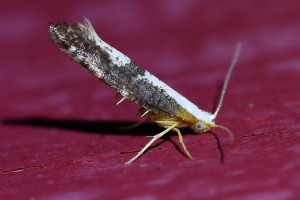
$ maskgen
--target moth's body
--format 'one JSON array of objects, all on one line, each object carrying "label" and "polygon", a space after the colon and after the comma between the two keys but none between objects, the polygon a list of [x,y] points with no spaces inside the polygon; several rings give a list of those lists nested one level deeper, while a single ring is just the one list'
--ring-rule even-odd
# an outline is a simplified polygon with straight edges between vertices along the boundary
[{"label": "moth's body", "polygon": [[51,24],[49,30],[49,35],[54,43],[58,44],[62,50],[69,54],[73,60],[79,63],[103,82],[115,89],[123,98],[120,102],[126,98],[141,106],[139,112],[142,116],[146,116],[159,125],[166,128],[166,131],[156,135],[137,156],[130,160],[127,164],[131,163],[144,152],[149,145],[169,131],[172,130],[177,132],[181,143],[186,153],[190,159],[193,159],[188,152],[183,142],[181,134],[178,128],[187,127],[191,127],[193,131],[199,133],[208,131],[212,127],[219,127],[214,122],[216,115],[199,109],[196,105],[191,102],[147,71],[132,61],[126,56],[109,45],[100,39],[94,30],[90,22],[85,19],[85,25],[79,23],[75,24],[60,23],[56,24]]}]

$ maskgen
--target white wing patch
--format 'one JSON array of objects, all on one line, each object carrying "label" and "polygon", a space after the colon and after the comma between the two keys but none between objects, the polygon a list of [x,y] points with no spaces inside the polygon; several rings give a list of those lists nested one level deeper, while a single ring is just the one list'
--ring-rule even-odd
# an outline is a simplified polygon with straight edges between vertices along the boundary
[{"label": "white wing patch", "polygon": [[168,95],[175,99],[176,102],[193,115],[198,119],[199,119],[205,122],[212,122],[211,116],[212,114],[208,112],[202,110],[197,107],[197,106],[181,95],[173,89],[157,78],[153,75],[146,71],[144,77],[140,76],[140,79],[146,79],[150,81],[153,85],[158,87],[164,89]]}]

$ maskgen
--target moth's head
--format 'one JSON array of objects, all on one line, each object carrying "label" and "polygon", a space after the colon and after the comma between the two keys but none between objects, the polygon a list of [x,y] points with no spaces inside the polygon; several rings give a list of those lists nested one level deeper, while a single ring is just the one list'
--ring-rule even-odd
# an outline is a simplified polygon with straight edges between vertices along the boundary
[{"label": "moth's head", "polygon": [[212,127],[215,125],[212,121],[212,123],[207,123],[203,121],[198,121],[198,122],[192,125],[191,128],[195,133],[203,133],[209,131],[211,128]]},{"label": "moth's head", "polygon": [[217,126],[214,122],[210,122],[198,121],[198,122],[192,125],[191,128],[195,133],[203,133],[207,132],[212,128],[220,128],[224,130],[228,133],[230,137],[230,141],[233,142],[234,138],[233,134],[228,128],[218,125]]}]

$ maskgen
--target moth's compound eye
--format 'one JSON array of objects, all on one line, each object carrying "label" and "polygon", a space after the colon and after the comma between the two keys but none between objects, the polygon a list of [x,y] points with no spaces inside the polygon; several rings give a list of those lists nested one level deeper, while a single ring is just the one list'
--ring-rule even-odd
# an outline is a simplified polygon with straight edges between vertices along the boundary
[{"label": "moth's compound eye", "polygon": [[205,127],[203,123],[202,122],[198,122],[195,126],[195,130],[198,131],[202,131]]}]

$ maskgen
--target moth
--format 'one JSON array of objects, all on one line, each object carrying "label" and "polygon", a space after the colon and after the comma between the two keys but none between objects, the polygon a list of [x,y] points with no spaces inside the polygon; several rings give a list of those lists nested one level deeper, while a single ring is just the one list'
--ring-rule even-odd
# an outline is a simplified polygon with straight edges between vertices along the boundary
[{"label": "moth", "polygon": [[84,18],[85,24],[77,23],[76,24],[62,23],[50,24],[49,31],[49,35],[53,43],[57,44],[61,50],[69,54],[74,61],[80,64],[93,74],[100,80],[114,89],[123,97],[117,104],[121,103],[123,100],[128,99],[140,106],[138,113],[143,117],[147,117],[160,126],[165,128],[165,130],[153,136],[150,142],[134,157],[124,164],[130,164],[143,154],[152,143],[166,134],[170,131],[175,131],[178,135],[180,143],[185,153],[190,160],[194,160],[184,144],[183,138],[179,128],[185,127],[189,127],[196,133],[203,133],[208,131],[212,128],[220,128],[228,132],[232,141],[234,135],[228,128],[215,124],[215,120],[221,108],[226,90],[232,71],[236,64],[242,44],[237,45],[234,57],[227,73],[218,105],[216,110],[213,114],[200,109],[194,104],[167,85],[150,73],[135,63],[128,57],[100,39],[89,20]]}]

